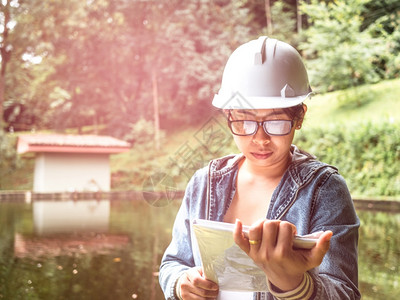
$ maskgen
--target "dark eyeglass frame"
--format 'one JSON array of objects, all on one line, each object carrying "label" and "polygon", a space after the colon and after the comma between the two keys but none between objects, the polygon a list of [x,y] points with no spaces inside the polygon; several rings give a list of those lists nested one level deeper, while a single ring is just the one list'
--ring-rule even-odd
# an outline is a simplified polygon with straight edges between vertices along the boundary
[{"label": "dark eyeglass frame", "polygon": [[[294,124],[294,120],[283,120],[279,119],[273,120],[265,120],[260,122],[253,120],[231,120],[231,114],[229,111],[228,120],[228,125],[232,133],[233,134],[239,136],[250,136],[256,134],[260,125],[263,128],[265,133],[271,136],[284,136],[290,134]],[[249,134],[241,134],[235,133],[232,127],[232,123],[238,122],[242,122],[244,121],[258,124],[255,128],[254,132],[253,132]],[[277,122],[286,122],[290,123],[290,128],[289,128],[287,133],[280,134],[276,134],[268,132],[268,129],[266,125],[269,123],[274,123]]]}]

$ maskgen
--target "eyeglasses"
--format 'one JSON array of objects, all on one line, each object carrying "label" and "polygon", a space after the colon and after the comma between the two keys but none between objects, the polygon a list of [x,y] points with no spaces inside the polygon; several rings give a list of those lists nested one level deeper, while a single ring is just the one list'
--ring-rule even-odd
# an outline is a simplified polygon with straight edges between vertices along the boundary
[{"label": "eyeglasses", "polygon": [[228,119],[228,124],[232,133],[239,136],[247,136],[254,135],[257,131],[260,125],[262,126],[266,134],[273,136],[282,136],[287,135],[291,132],[294,122],[293,120],[266,120],[261,122],[250,120],[232,120]]}]

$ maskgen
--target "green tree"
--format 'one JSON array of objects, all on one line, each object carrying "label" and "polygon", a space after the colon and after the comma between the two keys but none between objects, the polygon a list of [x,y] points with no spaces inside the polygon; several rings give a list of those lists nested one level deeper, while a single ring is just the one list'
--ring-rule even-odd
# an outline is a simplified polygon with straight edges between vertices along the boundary
[{"label": "green tree", "polygon": [[1,2],[0,3],[0,64],[0,126],[0,131],[4,130],[3,129],[3,118],[5,102],[5,87],[6,85],[5,80],[7,68],[10,59],[11,53],[13,47],[9,40],[9,34],[11,29],[13,25],[12,20],[13,6],[10,0],[6,0]]},{"label": "green tree", "polygon": [[305,31],[306,41],[301,44],[301,46],[307,59],[307,64],[310,71],[311,81],[321,92],[342,89],[362,84],[375,82],[379,80],[374,64],[379,56],[384,50],[384,43],[380,36],[373,36],[369,30],[359,31],[363,22],[362,12],[366,1],[362,0],[349,1],[345,0],[337,0],[327,4],[323,2],[312,0],[310,4],[303,3],[302,10],[308,17],[312,25]]},{"label": "green tree", "polygon": [[9,77],[7,86],[8,100],[23,107],[18,116],[25,121],[32,120],[31,125],[38,129],[51,128],[62,130],[69,127],[81,127],[85,125],[104,125],[105,132],[121,137],[128,132],[131,125],[142,118],[149,119],[153,117],[152,100],[154,83],[158,84],[161,125],[165,127],[171,126],[171,120],[180,118],[182,122],[192,121],[193,117],[207,114],[210,108],[210,99],[217,90],[223,66],[233,48],[248,39],[248,11],[237,2],[209,1],[133,1],[121,0],[77,1],[43,1],[33,0],[18,2],[18,13],[15,17],[16,26],[13,31],[13,37],[16,45],[13,66],[16,73]]},{"label": "green tree", "polygon": [[[246,39],[249,31],[246,25],[248,21],[247,10],[241,7],[240,3],[227,1],[176,1],[160,2],[156,5],[150,6],[143,3],[134,5],[140,14],[134,15],[127,10],[123,11],[126,22],[129,28],[135,28],[135,54],[140,72],[140,91],[132,102],[136,109],[150,120],[149,112],[152,112],[152,101],[155,85],[157,89],[161,128],[172,128],[178,123],[195,122],[199,120],[204,120],[204,115],[209,115],[212,108],[210,103],[214,93],[218,90],[223,67],[231,51]],[[143,113],[144,106],[149,109]]]},{"label": "green tree", "polygon": [[364,27],[369,29],[373,36],[381,37],[385,42],[385,50],[379,56],[379,60],[376,62],[375,67],[381,78],[386,79],[396,78],[400,76],[400,1],[387,0],[378,2],[374,1],[369,2],[366,6],[368,9],[365,14],[363,26]]},{"label": "green tree", "polygon": [[273,26],[273,33],[271,36],[278,39],[286,42],[294,46],[298,46],[298,35],[296,29],[297,24],[296,19],[296,7],[290,5],[283,1],[278,1],[273,4],[271,10]]},{"label": "green tree", "polygon": [[[81,128],[86,125],[94,125],[95,131],[111,134],[120,137],[130,134],[133,124],[143,119],[150,121],[154,118],[153,103],[159,103],[159,119],[161,128],[172,128],[179,122],[183,123],[204,120],[212,108],[210,104],[213,94],[218,91],[223,67],[232,50],[245,41],[266,33],[265,1],[242,0],[187,1],[179,0],[161,1],[99,0],[95,1],[29,0],[10,0],[2,2],[3,14],[9,12],[9,21],[4,23],[2,48],[8,70],[14,71],[5,73],[4,103],[6,120],[17,129],[41,129],[45,128],[61,130],[72,127]],[[367,27],[365,18],[376,6],[370,7],[371,1],[362,0],[350,1],[313,1],[309,4],[304,4],[303,11],[312,25],[306,32],[306,42],[301,44],[308,62],[312,83],[322,91],[339,89],[398,75],[398,18],[379,14]],[[284,1],[270,1],[273,32],[272,36],[289,42],[297,46],[301,38],[297,32],[300,25],[295,23],[299,18],[296,6],[298,1],[288,0]],[[393,4],[395,0],[384,0]],[[305,30],[307,24],[301,25]]]},{"label": "green tree", "polygon": [[7,72],[5,78],[5,88],[6,106],[5,117],[7,122],[12,125],[18,130],[41,128],[48,126],[53,113],[50,108],[51,100],[50,96],[57,87],[56,82],[50,78],[54,71],[55,65],[60,62],[58,58],[53,55],[54,49],[52,42],[55,36],[60,33],[54,30],[52,23],[54,19],[53,15],[49,14],[49,5],[41,1],[31,0],[33,1],[13,1],[13,10],[12,21],[14,25],[10,30],[8,39],[11,46],[10,59],[8,63],[8,69],[12,69],[12,72]]},{"label": "green tree", "polygon": [[16,152],[16,146],[15,139],[8,136],[6,134],[4,131],[0,130],[0,190],[4,188],[5,183],[12,172],[16,170],[19,165],[19,159]]}]

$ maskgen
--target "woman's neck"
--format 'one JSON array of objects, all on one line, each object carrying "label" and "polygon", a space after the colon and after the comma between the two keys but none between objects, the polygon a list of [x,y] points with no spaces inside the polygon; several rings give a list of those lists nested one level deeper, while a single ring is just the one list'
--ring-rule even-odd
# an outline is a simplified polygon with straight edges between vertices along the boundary
[{"label": "woman's neck", "polygon": [[284,159],[272,165],[263,166],[261,165],[257,165],[253,163],[249,160],[245,158],[241,164],[240,167],[243,171],[247,173],[254,178],[257,178],[263,180],[276,180],[277,178],[281,178],[287,169],[291,161],[292,156],[290,152],[286,159]]}]

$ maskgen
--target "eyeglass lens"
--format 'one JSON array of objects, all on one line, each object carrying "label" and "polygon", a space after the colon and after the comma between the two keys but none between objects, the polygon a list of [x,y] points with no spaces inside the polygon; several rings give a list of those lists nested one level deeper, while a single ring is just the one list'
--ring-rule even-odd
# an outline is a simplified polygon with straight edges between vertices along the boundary
[{"label": "eyeglass lens", "polygon": [[[262,122],[264,131],[270,135],[285,135],[290,133],[292,126],[292,121],[288,120],[271,120]],[[233,133],[237,135],[252,135],[256,133],[258,128],[259,123],[257,121],[241,120],[236,120],[234,121],[230,121],[230,126]]]}]

